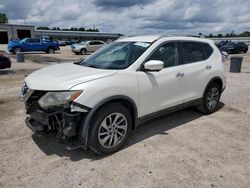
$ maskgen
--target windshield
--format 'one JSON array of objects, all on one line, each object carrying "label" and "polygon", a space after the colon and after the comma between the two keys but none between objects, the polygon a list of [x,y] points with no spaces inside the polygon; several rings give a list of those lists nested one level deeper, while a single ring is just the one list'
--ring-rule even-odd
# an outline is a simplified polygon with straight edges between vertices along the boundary
[{"label": "windshield", "polygon": [[83,61],[82,61],[80,65],[85,66],[96,68],[105,69],[124,69],[131,65],[131,64],[141,56],[150,45],[150,43],[142,42],[114,42],[100,49]]}]

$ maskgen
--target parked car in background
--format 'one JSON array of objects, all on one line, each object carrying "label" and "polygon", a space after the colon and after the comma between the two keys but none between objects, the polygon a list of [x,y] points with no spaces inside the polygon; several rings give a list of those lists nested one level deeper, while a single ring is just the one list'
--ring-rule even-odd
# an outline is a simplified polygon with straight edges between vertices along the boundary
[{"label": "parked car in background", "polygon": [[59,46],[66,46],[67,44],[67,42],[63,40],[59,40],[58,42]]},{"label": "parked car in background", "polygon": [[80,40],[71,40],[70,42],[69,40],[69,45],[73,45],[81,42]]},{"label": "parked car in background", "polygon": [[230,42],[232,41],[229,40],[224,41],[216,42],[215,45],[219,48],[220,48]]},{"label": "parked car in background", "polygon": [[89,52],[94,52],[100,48],[105,44],[103,41],[97,40],[93,40],[91,41],[84,41],[80,43],[73,45],[71,47],[72,52],[73,52],[78,55],[79,54],[85,55],[86,54]]},{"label": "parked car in background", "polygon": [[239,43],[232,42],[230,42],[225,45],[219,48],[221,51],[225,51],[226,52],[229,54],[247,53],[248,49],[248,45],[243,42],[237,42]]},{"label": "parked car in background", "polygon": [[26,124],[35,134],[42,134],[50,132],[56,132],[57,137],[74,144],[69,146],[70,149],[81,147],[85,149],[89,148],[97,154],[110,154],[119,150],[129,137],[131,130],[136,128],[139,124],[152,118],[190,106],[196,106],[203,114],[211,114],[217,110],[221,94],[226,86],[226,79],[221,53],[211,40],[201,38],[182,36],[164,36],[154,35],[123,38],[113,42],[100,49],[79,63],[67,63],[50,66],[36,71],[25,78],[21,92],[21,98],[25,103],[27,114]]},{"label": "parked car in background", "polygon": [[9,57],[9,56],[6,51],[0,50],[0,69],[4,69],[12,67],[11,66],[11,61]]},{"label": "parked car in background", "polygon": [[25,39],[18,41],[9,41],[8,46],[8,48],[7,46],[9,52],[13,52],[15,54],[19,52],[23,52],[38,51],[43,51],[47,53],[54,53],[55,51],[60,49],[59,47],[59,43],[55,41],[47,40],[46,40],[42,38],[41,39],[25,38]]}]

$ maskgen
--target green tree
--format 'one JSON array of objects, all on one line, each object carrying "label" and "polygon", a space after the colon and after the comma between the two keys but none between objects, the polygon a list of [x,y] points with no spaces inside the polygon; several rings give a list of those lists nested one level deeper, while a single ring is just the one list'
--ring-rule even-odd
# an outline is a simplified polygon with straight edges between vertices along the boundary
[{"label": "green tree", "polygon": [[35,29],[39,30],[50,30],[50,28],[46,26],[40,26]]},{"label": "green tree", "polygon": [[85,28],[83,27],[81,27],[77,30],[80,31],[85,31]]},{"label": "green tree", "polygon": [[213,34],[210,33],[208,36],[208,38],[213,38],[214,37]]},{"label": "green tree", "polygon": [[7,14],[1,13],[0,14],[0,23],[4,23],[4,24],[8,23],[8,19],[6,15]]},{"label": "green tree", "polygon": [[220,38],[224,36],[222,34],[218,34],[217,37]]},{"label": "green tree", "polygon": [[60,30],[60,28],[58,27],[53,27],[52,30]]}]

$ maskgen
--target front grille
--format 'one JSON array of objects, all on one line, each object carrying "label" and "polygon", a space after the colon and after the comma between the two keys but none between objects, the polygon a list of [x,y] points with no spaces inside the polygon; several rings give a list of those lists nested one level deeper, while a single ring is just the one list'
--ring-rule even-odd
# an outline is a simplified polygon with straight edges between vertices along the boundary
[{"label": "front grille", "polygon": [[33,91],[33,92],[30,96],[26,102],[26,107],[29,108],[29,107],[33,102],[37,102],[46,92],[47,94],[47,91],[44,91],[37,90]]}]

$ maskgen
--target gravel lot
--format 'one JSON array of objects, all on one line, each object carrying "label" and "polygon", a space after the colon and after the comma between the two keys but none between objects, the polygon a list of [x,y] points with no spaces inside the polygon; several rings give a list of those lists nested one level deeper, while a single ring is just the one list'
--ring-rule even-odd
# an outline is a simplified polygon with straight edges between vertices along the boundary
[{"label": "gravel lot", "polygon": [[[186,109],[149,122],[140,126],[130,137],[129,141],[121,151],[106,157],[97,157],[92,152],[79,149],[72,151],[68,151],[51,136],[41,137],[32,136],[31,132],[24,123],[25,113],[23,104],[18,101],[19,90],[24,76],[37,69],[63,61],[76,60],[85,57],[72,54],[68,48],[63,47],[60,53],[54,54],[27,54],[26,59],[39,58],[35,62],[27,61],[23,63],[16,63],[13,58],[12,69],[0,70],[0,160],[0,187],[103,187],[188,187],[212,187],[250,188],[250,68],[250,53],[244,56],[242,73],[227,73],[228,77],[227,87],[221,98],[220,110],[210,116],[204,116],[192,109]],[[60,59],[51,63],[42,63],[47,57]]]}]

